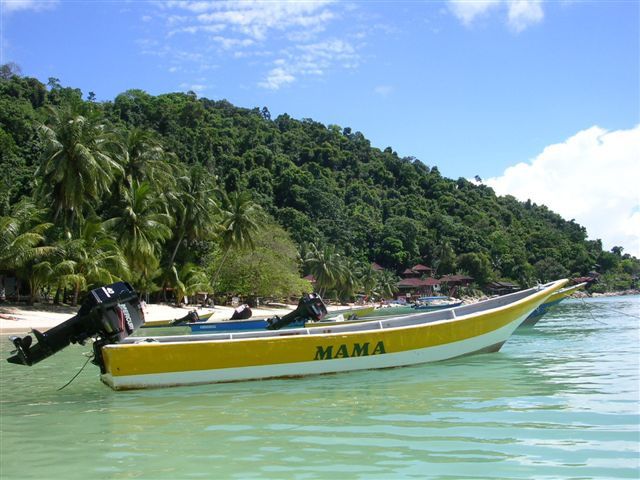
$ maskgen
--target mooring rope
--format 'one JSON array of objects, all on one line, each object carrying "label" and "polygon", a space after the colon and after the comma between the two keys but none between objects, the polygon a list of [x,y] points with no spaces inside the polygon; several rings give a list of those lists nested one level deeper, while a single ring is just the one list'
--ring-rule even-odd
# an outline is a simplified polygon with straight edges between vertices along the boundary
[{"label": "mooring rope", "polygon": [[66,384],[61,387],[56,390],[59,391],[65,388],[73,382],[79,375],[84,369],[89,362],[94,356],[93,354],[92,354],[88,356],[87,360],[81,368]]},{"label": "mooring rope", "polygon": [[[616,309],[599,305],[594,308],[601,310],[605,310],[610,311],[617,313],[634,318],[639,319],[640,319],[640,316],[632,314]],[[596,320],[594,316],[593,317],[592,308],[593,306],[586,303],[584,299],[585,298],[581,298],[583,304],[587,306],[588,306],[590,315],[594,321],[605,324],[606,326],[606,323]]]}]

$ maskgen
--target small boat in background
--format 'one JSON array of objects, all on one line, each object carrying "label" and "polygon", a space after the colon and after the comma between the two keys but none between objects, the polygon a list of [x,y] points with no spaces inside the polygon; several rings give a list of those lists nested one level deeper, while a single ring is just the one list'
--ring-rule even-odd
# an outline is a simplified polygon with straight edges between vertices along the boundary
[{"label": "small boat in background", "polygon": [[459,300],[441,296],[439,297],[429,297],[433,299],[428,302],[424,300],[411,305],[386,307],[375,309],[371,308],[363,311],[358,317],[344,317],[343,315],[333,316],[329,316],[317,322],[306,322],[303,327],[310,328],[315,328],[329,326],[333,324],[349,324],[360,323],[378,320],[385,318],[410,315],[420,312],[434,311],[461,306],[463,302]]},{"label": "small boat in background", "polygon": [[461,300],[450,297],[420,297],[413,307],[417,310],[435,310],[449,308],[453,308],[462,305],[463,302]]},{"label": "small boat in background", "polygon": [[[269,325],[269,318],[248,318],[250,319],[230,320],[219,320],[208,322],[186,323],[175,325],[178,326],[189,326],[191,333],[198,334],[260,330],[266,330]],[[323,318],[335,318],[339,315],[346,315],[358,317],[365,315],[373,311],[374,307],[365,307],[361,308],[349,309],[335,311]],[[287,328],[305,327],[305,323],[315,323],[304,318],[288,323]]]},{"label": "small boat in background", "polygon": [[341,315],[344,319],[355,318],[359,318],[367,316],[371,314],[375,310],[375,306],[371,305],[369,306],[357,307],[331,311],[325,318],[326,319],[336,318]]},{"label": "small boat in background", "polygon": [[189,324],[202,322],[206,322],[213,314],[213,312],[199,313],[195,310],[193,310],[184,317],[178,319],[168,320],[164,320],[150,321],[146,322],[141,328],[158,328],[178,326],[185,326]]},{"label": "small boat in background", "polygon": [[525,320],[520,327],[531,327],[538,323],[539,320],[551,309],[556,306],[562,301],[577,291],[583,288],[587,285],[587,282],[583,282],[578,284],[561,289],[552,295],[542,304],[531,313]]}]

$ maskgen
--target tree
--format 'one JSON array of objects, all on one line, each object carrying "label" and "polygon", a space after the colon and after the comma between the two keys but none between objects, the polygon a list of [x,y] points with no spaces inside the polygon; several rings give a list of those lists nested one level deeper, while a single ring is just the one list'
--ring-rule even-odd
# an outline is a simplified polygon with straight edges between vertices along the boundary
[{"label": "tree", "polygon": [[491,267],[491,263],[487,255],[483,253],[474,253],[466,253],[458,256],[457,261],[458,268],[472,276],[479,285],[484,285],[491,280],[493,272]]},{"label": "tree", "polygon": [[175,161],[165,150],[157,136],[151,131],[136,126],[128,130],[121,129],[116,136],[117,142],[114,154],[119,157],[124,170],[124,187],[130,187],[135,182],[139,183],[146,181],[160,191],[172,187],[175,183],[176,170]]},{"label": "tree", "polygon": [[105,221],[104,225],[115,235],[123,251],[132,274],[141,277],[145,284],[149,281],[157,268],[162,245],[172,234],[171,226],[173,221],[170,215],[164,213],[164,205],[148,183],[144,182],[138,185],[134,183],[125,193],[119,206],[119,214]]},{"label": "tree", "polygon": [[399,278],[392,272],[388,270],[383,270],[378,272],[378,277],[375,291],[377,295],[381,298],[392,298],[398,290],[398,285]]},{"label": "tree", "polygon": [[179,179],[179,189],[175,196],[175,202],[171,202],[172,215],[176,222],[176,227],[174,231],[174,247],[169,262],[169,266],[173,266],[177,254],[184,241],[188,243],[198,240],[209,240],[214,237],[216,226],[215,217],[220,214],[220,210],[215,200],[214,194],[218,191],[213,178],[201,167],[194,166],[190,170],[188,176],[184,176]]},{"label": "tree", "polygon": [[361,278],[359,274],[360,266],[357,261],[350,258],[345,258],[341,266],[340,273],[336,281],[335,288],[338,298],[344,301],[347,301],[351,299],[362,285]]},{"label": "tree", "polygon": [[171,267],[173,275],[173,283],[175,290],[175,296],[176,304],[179,305],[188,297],[202,291],[207,292],[211,289],[206,272],[201,268],[191,263],[186,263],[179,270],[174,266]]},{"label": "tree", "polygon": [[310,290],[308,282],[300,278],[298,253],[295,245],[286,231],[274,222],[268,222],[255,234],[253,250],[235,250],[230,253],[227,260],[221,270],[219,278],[219,290],[226,292],[231,292],[242,296],[273,297],[287,298],[291,296],[298,296]]},{"label": "tree", "polygon": [[307,271],[315,277],[319,295],[324,297],[327,291],[333,288],[338,284],[340,277],[344,275],[345,267],[342,256],[336,251],[334,246],[330,245],[326,245],[320,248],[311,242],[306,248],[306,252],[304,261]]},{"label": "tree", "polygon": [[248,248],[252,250],[254,235],[261,227],[260,222],[264,217],[263,212],[259,205],[254,202],[248,192],[238,192],[236,191],[228,195],[222,192],[222,200],[220,213],[221,221],[218,228],[220,243],[223,254],[212,282],[215,286],[217,280],[221,269],[224,264],[229,253],[233,249],[243,250]]},{"label": "tree", "polygon": [[433,264],[438,274],[443,275],[452,273],[456,271],[456,260],[455,253],[449,242],[447,240],[443,240],[436,249],[434,253],[435,258]]},{"label": "tree", "polygon": [[68,285],[72,288],[74,293],[72,305],[77,305],[79,296],[82,291],[129,277],[130,272],[126,258],[113,237],[108,234],[102,222],[97,219],[92,219],[85,222],[77,239],[64,240],[58,245],[57,252],[60,258],[57,266],[52,268],[52,273],[59,277],[61,285]]},{"label": "tree", "polygon": [[31,201],[25,199],[17,204],[14,208],[11,216],[0,217],[0,262],[0,270],[15,271],[19,277],[27,281],[30,286],[30,304],[34,301],[39,290],[46,278],[46,273],[38,264],[55,251],[54,247],[46,244],[45,233],[52,227],[51,223],[41,221],[45,211],[37,208]]},{"label": "tree", "polygon": [[77,113],[67,107],[59,109],[50,108],[49,124],[39,127],[44,147],[44,153],[36,175],[39,181],[39,196],[53,207],[55,220],[62,217],[62,225],[68,233],[83,220],[85,211],[94,206],[105,194],[109,193],[112,183],[123,171],[122,167],[111,154],[110,143],[106,134],[105,125],[99,122],[97,117],[86,117]]},{"label": "tree", "polygon": [[0,79],[8,80],[14,77],[20,77],[22,72],[18,64],[12,62],[8,62],[8,63],[0,65]]}]

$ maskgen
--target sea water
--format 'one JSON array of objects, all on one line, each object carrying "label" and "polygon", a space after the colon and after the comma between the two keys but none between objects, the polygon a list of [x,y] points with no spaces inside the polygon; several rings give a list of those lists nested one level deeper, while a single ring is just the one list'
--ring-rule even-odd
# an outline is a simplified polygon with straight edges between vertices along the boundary
[{"label": "sea water", "polygon": [[261,478],[284,479],[391,479],[400,478],[481,479],[589,479],[640,478],[639,322],[640,296],[565,301],[544,317],[534,328],[517,331],[500,352],[411,367],[301,378],[124,392],[114,392],[99,382],[97,368],[90,364],[67,388],[57,390],[82,368],[89,347],[73,346],[31,368],[5,363],[12,346],[6,337],[0,338],[0,479],[242,479]]}]

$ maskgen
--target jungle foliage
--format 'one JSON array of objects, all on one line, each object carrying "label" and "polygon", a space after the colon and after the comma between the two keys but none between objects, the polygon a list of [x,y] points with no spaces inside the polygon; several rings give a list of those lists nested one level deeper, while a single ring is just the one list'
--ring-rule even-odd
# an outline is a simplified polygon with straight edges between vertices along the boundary
[{"label": "jungle foliage", "polygon": [[[129,90],[106,102],[96,102],[93,92],[84,100],[80,90],[63,86],[54,77],[45,85],[33,78],[23,77],[4,65],[0,77],[0,212],[4,226],[0,248],[0,270],[17,272],[35,291],[80,293],[97,284],[117,278],[129,279],[139,291],[153,292],[169,286],[184,297],[202,289],[253,295],[278,295],[297,294],[305,289],[298,279],[307,272],[327,279],[320,287],[346,297],[358,291],[381,292],[394,283],[394,274],[419,262],[436,268],[438,275],[467,272],[481,285],[492,280],[510,280],[523,285],[600,270],[613,288],[628,288],[638,275],[640,263],[633,257],[603,250],[600,240],[588,240],[585,228],[554,213],[543,205],[497,196],[491,188],[462,179],[443,178],[437,168],[412,157],[400,157],[391,148],[375,149],[361,132],[283,114],[273,119],[267,108],[241,109],[224,100],[199,99],[193,92],[153,96],[141,90]],[[370,262],[376,262],[387,270],[385,279],[371,279]]]}]

